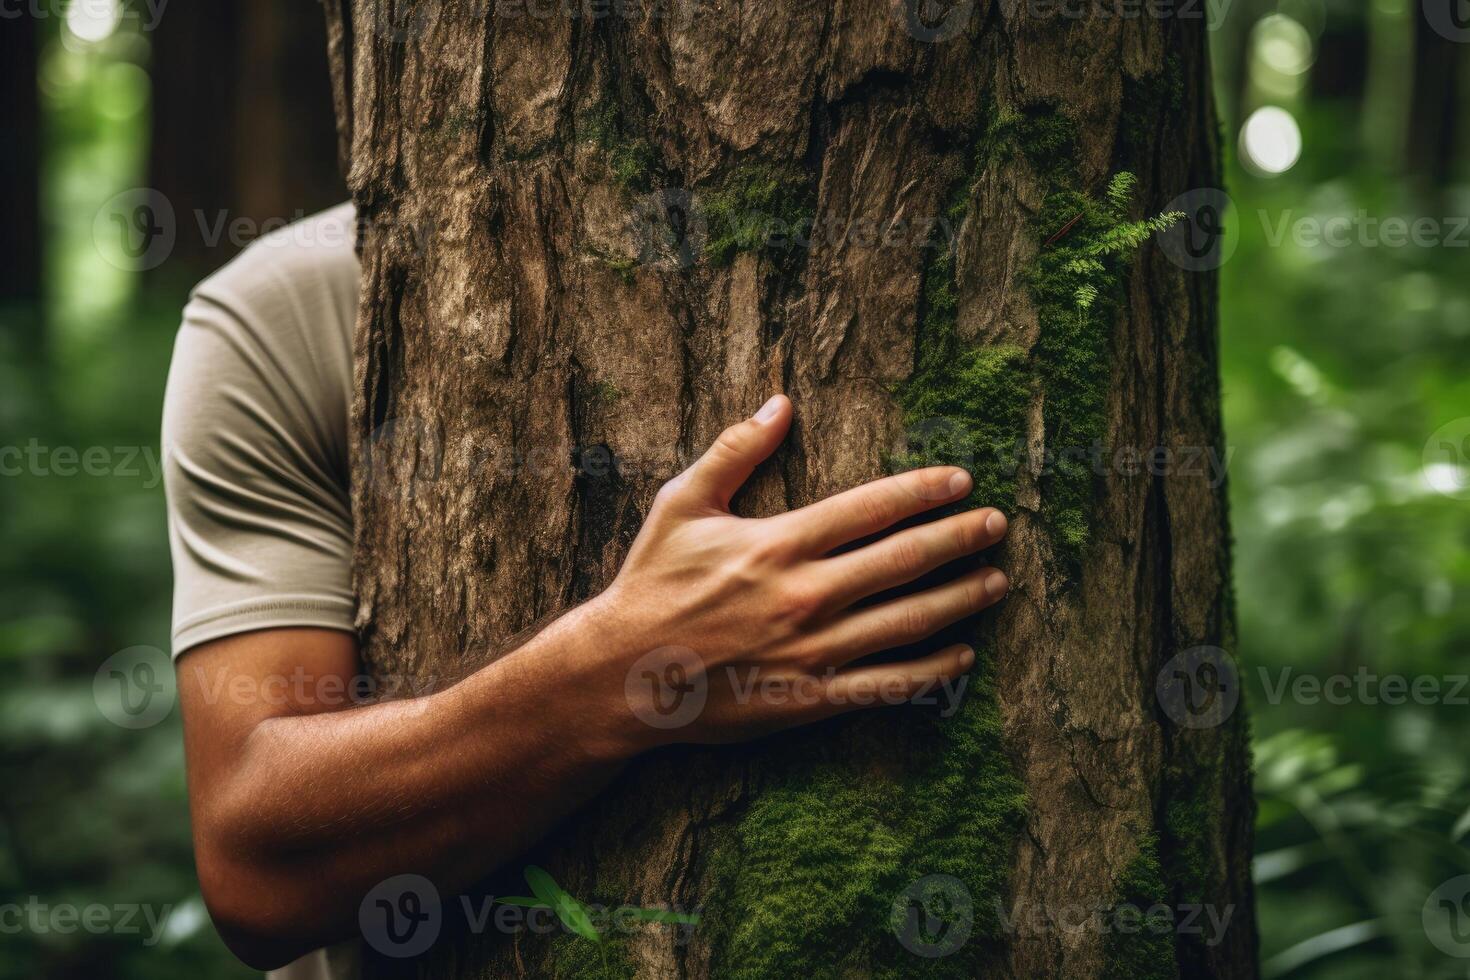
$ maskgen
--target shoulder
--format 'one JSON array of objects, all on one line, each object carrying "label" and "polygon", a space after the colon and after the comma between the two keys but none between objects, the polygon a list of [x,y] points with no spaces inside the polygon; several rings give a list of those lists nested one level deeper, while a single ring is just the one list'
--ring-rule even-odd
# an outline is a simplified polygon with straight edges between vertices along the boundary
[{"label": "shoulder", "polygon": [[[323,330],[328,326],[349,328],[355,318],[360,267],[355,251],[356,235],[355,211],[349,202],[275,230],[253,242],[229,263],[197,285],[191,294],[191,302],[213,303],[258,326],[288,329],[295,326]],[[298,323],[303,314],[319,314],[309,323]],[[321,314],[332,314],[329,324]]]},{"label": "shoulder", "polygon": [[242,630],[295,625],[351,629],[350,561],[352,537],[349,489],[349,410],[352,381],[351,333],[356,316],[358,265],[354,252],[355,222],[351,206],[343,206],[275,231],[256,242],[195,288],[184,311],[169,370],[162,417],[163,468],[175,578],[174,619],[175,652]]},{"label": "shoulder", "polygon": [[175,342],[164,405],[164,453],[189,453],[241,471],[268,462],[309,470],[339,486],[345,484],[347,464],[347,424],[351,387],[351,345],[357,305],[359,266],[355,253],[355,215],[349,203],[279,229],[261,238],[192,290]]}]

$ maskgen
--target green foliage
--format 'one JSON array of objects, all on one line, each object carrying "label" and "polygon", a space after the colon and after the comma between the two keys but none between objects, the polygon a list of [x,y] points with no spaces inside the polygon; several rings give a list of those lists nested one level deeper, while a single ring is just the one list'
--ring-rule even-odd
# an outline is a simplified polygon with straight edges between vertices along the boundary
[{"label": "green foliage", "polygon": [[[508,896],[496,898],[499,903],[533,909],[548,909],[554,912],[565,932],[553,939],[550,957],[553,978],[596,978],[600,980],[623,980],[635,975],[624,937],[603,935],[595,923],[593,910],[560,886],[546,870],[532,864],[525,869],[524,876],[535,897]],[[621,919],[670,924],[698,925],[699,916],[623,905],[616,910]]]},{"label": "green foliage", "polygon": [[[1419,910],[1437,884],[1470,870],[1470,767],[1465,706],[1451,702],[1343,705],[1270,697],[1261,680],[1369,671],[1439,679],[1448,693],[1470,650],[1470,552],[1463,501],[1428,489],[1422,471],[1428,434],[1470,410],[1470,291],[1462,248],[1308,247],[1268,241],[1267,221],[1352,215],[1464,214],[1462,202],[1426,206],[1404,180],[1369,169],[1357,103],[1309,101],[1298,112],[1308,153],[1296,169],[1272,180],[1232,173],[1240,247],[1221,270],[1222,352],[1243,671],[1258,737],[1256,886],[1266,976],[1313,980],[1450,975],[1459,963],[1428,944]],[[0,660],[8,668],[0,702],[0,781],[8,788],[0,832],[0,900],[173,906],[174,926],[155,948],[129,936],[22,932],[0,940],[0,977],[255,978],[226,951],[204,918],[191,858],[178,714],[142,733],[106,724],[91,701],[96,665],[124,645],[167,646],[169,575],[160,490],[139,477],[71,478],[25,475],[0,479]],[[0,314],[0,413],[7,445],[156,446],[160,393],[184,290],[108,265],[93,240],[93,218],[110,195],[145,183],[147,116],[131,61],[146,58],[146,37],[135,32],[86,49],[57,43],[58,18],[44,19],[47,308]],[[737,976],[796,964],[817,978],[838,972],[829,950],[877,951],[878,976],[922,971],[912,955],[894,965],[885,907],[846,885],[847,870],[896,893],[925,870],[956,874],[984,913],[1023,801],[995,762],[1002,748],[990,690],[974,690],[959,718],[932,721],[935,751],[911,777],[937,794],[914,802],[857,768],[795,762],[716,855],[763,924],[717,923],[733,949],[754,951],[749,965],[727,960]],[[1118,256],[1078,256],[1045,294],[1048,332],[1033,362],[1002,346],[967,351],[956,341],[952,264],[925,272],[925,317],[915,371],[933,383],[908,390],[917,417],[969,418],[1003,442],[1040,376],[1088,379],[1090,331],[1064,332],[1105,312]],[[977,151],[977,167],[1018,152],[1052,190],[1035,234],[1044,243],[1081,209],[1071,126],[1060,112],[1042,107],[995,117]],[[1180,783],[1164,812],[1162,881],[1186,895],[1209,871],[1197,828],[1215,817],[1205,796]],[[1171,58],[1162,77],[1126,81],[1117,167],[1142,166],[1160,111],[1183,106],[1183,75]],[[591,119],[577,133],[602,147],[612,180],[636,193],[653,186],[658,155],[637,137]],[[553,977],[631,976],[624,940],[596,944],[568,933],[554,938]],[[992,837],[968,840],[962,853],[929,853],[914,841],[970,806],[982,794],[978,826]],[[762,905],[764,888],[798,925],[810,913],[832,948],[765,950],[756,937],[787,935],[786,923]],[[1053,532],[1075,550],[1087,543],[1086,507],[1047,506]],[[1118,880],[1118,896],[1156,892],[1146,853]],[[1085,397],[1060,417],[1048,381],[1048,443],[1091,407]],[[935,967],[964,975],[984,937]],[[1143,972],[1157,957],[1119,953],[1113,962]],[[1085,217],[1055,244],[1072,248],[1092,222]],[[1255,64],[1226,45],[1216,68]],[[745,841],[754,844],[749,880],[738,880]],[[449,114],[445,134],[461,137],[466,118]],[[1000,495],[1006,472],[977,472]],[[1397,140],[1392,127],[1369,127],[1373,140]],[[17,338],[44,336],[43,350],[26,349]],[[1107,192],[1096,209],[1123,211]],[[1221,93],[1243,91],[1226,77]]]},{"label": "green foliage", "polygon": [[[1156,234],[1184,216],[1174,213],[1134,221],[1128,218],[1136,177],[1126,171],[1113,176],[1100,201],[1063,183],[1048,194],[1036,224],[1040,250],[1028,282],[1042,328],[1035,353],[1044,400],[1044,418],[1050,467],[1043,479],[1043,509],[1063,556],[1077,562],[1090,539],[1089,514],[1095,495],[1094,475],[1088,461],[1093,446],[1103,444],[1107,436],[1106,408],[1110,373],[1111,336],[1128,264],[1134,252]],[[1056,140],[1054,127],[1046,129],[1048,146]]]},{"label": "green foliage", "polygon": [[[1463,246],[1389,248],[1351,238],[1341,247],[1297,241],[1281,224],[1364,214],[1377,219],[1466,213],[1418,198],[1411,184],[1362,166],[1353,104],[1320,104],[1299,115],[1309,152],[1292,172],[1270,180],[1234,170],[1229,184],[1237,211],[1223,217],[1238,245],[1220,270],[1225,425],[1235,456],[1229,472],[1242,670],[1256,730],[1257,888],[1265,975],[1296,980],[1343,980],[1452,975],[1457,961],[1429,944],[1420,910],[1438,884],[1470,870],[1462,815],[1470,810],[1470,711],[1449,697],[1470,648],[1470,553],[1465,500],[1433,491],[1424,471],[1429,437],[1445,422],[1470,416],[1470,289]],[[1424,679],[1440,684],[1436,698],[1370,703],[1358,693],[1359,673]],[[1350,680],[1346,704],[1293,694],[1292,684],[1338,676]]]}]

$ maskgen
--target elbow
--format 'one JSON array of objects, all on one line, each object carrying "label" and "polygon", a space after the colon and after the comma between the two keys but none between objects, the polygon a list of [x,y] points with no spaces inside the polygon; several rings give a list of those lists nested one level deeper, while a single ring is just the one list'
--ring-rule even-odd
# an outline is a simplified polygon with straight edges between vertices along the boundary
[{"label": "elbow", "polygon": [[255,970],[268,971],[280,968],[328,942],[310,934],[310,917],[304,899],[285,876],[271,873],[254,861],[227,858],[202,834],[195,847],[197,872],[202,896],[216,930],[228,949],[247,966]]}]

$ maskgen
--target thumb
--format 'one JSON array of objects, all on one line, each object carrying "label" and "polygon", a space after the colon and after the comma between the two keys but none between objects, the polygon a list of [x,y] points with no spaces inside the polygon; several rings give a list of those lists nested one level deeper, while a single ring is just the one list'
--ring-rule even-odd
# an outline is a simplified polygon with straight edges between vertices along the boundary
[{"label": "thumb", "polygon": [[791,402],[783,395],[776,395],[767,401],[753,417],[725,429],[702,457],[674,481],[678,497],[726,511],[731,499],[762,461],[768,458],[786,436],[792,419]]}]

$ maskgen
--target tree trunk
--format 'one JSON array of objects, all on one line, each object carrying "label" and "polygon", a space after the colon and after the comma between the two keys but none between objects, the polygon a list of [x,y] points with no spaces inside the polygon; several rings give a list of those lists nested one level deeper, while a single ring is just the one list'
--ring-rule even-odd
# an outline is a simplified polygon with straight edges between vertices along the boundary
[{"label": "tree trunk", "polygon": [[1420,189],[1441,197],[1454,178],[1461,139],[1463,89],[1466,83],[1462,42],[1451,39],[1434,27],[1426,16],[1415,16],[1412,65],[1413,72],[1407,141],[1407,170],[1420,181]]},{"label": "tree trunk", "polygon": [[191,281],[215,269],[260,234],[291,220],[339,204],[345,192],[333,138],[330,80],[320,58],[325,36],[320,22],[290,0],[226,0],[222,2],[171,6],[152,33],[151,75],[154,83],[149,184],[171,204],[179,234],[163,273]]},{"label": "tree trunk", "polygon": [[[12,304],[34,304],[39,300],[41,287],[41,236],[39,206],[40,192],[39,173],[40,159],[36,20],[22,14],[16,23],[8,23],[0,38],[0,74],[6,95],[4,109],[0,111],[0,187],[4,187],[6,219],[0,223],[0,261],[4,262],[5,274],[0,277],[0,307]],[[25,343],[40,342],[37,329],[35,335],[22,338]]]},{"label": "tree trunk", "polygon": [[[914,464],[961,461],[977,475],[977,501],[1005,507],[1013,529],[997,560],[1015,584],[1003,607],[958,631],[976,637],[981,663],[959,710],[888,708],[745,747],[667,751],[636,763],[609,792],[528,856],[583,902],[701,909],[692,931],[652,925],[597,945],[575,935],[447,929],[415,968],[426,977],[1249,976],[1256,973],[1247,734],[1228,658],[1196,648],[1234,648],[1224,487],[1184,463],[1140,468],[1114,452],[1221,449],[1214,274],[1184,271],[1148,242],[1135,259],[1078,263],[1124,221],[1103,198],[1115,173],[1137,174],[1133,218],[1219,179],[1203,22],[1194,20],[1018,18],[1016,4],[908,8],[885,0],[742,4],[370,3],[326,2],[349,184],[365,225],[354,425],[361,441],[354,465],[358,622],[370,670],[417,685],[481,665],[523,631],[599,591],[611,580],[659,485],[772,392],[787,391],[797,407],[792,438],[736,503],[740,513],[770,515]],[[1176,667],[1188,681],[1219,679],[1205,724],[1174,702]],[[1176,928],[1133,927],[1130,911],[1160,903],[1178,912]],[[519,864],[485,890],[524,895]],[[1192,902],[1230,919],[1220,931],[1189,917]]]}]

